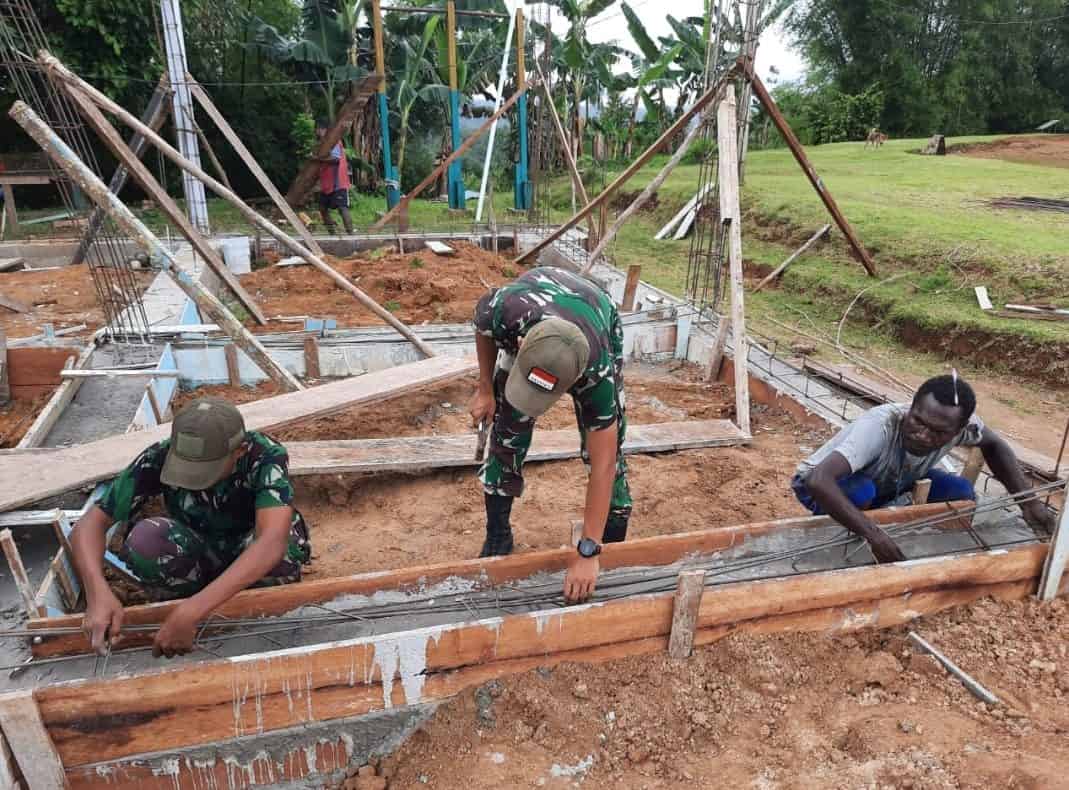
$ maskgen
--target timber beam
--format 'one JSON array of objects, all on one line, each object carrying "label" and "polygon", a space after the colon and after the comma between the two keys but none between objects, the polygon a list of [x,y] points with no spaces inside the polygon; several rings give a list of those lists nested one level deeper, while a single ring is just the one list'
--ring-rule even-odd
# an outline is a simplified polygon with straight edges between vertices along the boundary
[{"label": "timber beam", "polygon": [[[594,662],[666,650],[672,623],[674,594],[670,592],[539,612],[444,625],[193,664],[163,671],[39,687],[32,692],[42,723],[72,783],[81,787],[107,781],[106,765],[111,761],[167,752],[403,706],[435,702],[492,679],[566,661]],[[707,587],[698,607],[693,644],[709,644],[731,634],[812,631],[839,633],[871,627],[888,627],[986,596],[1010,600],[1034,593],[1047,549],[1044,544]]]}]

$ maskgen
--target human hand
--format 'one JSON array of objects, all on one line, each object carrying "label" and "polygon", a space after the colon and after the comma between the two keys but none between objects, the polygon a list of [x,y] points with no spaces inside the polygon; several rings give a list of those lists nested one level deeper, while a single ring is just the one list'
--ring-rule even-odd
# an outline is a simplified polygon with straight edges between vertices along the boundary
[{"label": "human hand", "polygon": [[199,617],[187,601],[178,605],[164,621],[157,633],[153,645],[153,656],[157,658],[161,656],[171,658],[177,655],[184,655],[192,650]]},{"label": "human hand", "polygon": [[1021,508],[1022,514],[1026,522],[1034,529],[1040,529],[1049,534],[1053,532],[1055,525],[1055,519],[1054,515],[1043,503],[1038,500],[1032,500],[1021,504]]},{"label": "human hand", "polygon": [[495,399],[492,390],[487,390],[480,386],[476,391],[469,403],[469,412],[472,418],[472,426],[479,427],[480,423],[488,423],[492,422],[496,408]]},{"label": "human hand", "polygon": [[865,536],[876,559],[879,563],[901,562],[907,559],[901,550],[885,530],[875,526],[873,530]]},{"label": "human hand", "polygon": [[108,588],[93,595],[87,606],[82,623],[82,630],[90,640],[92,649],[99,655],[105,655],[109,647],[113,647],[119,642],[124,613],[122,605],[112,591]]},{"label": "human hand", "polygon": [[569,603],[580,603],[588,599],[594,592],[600,568],[600,562],[597,556],[586,558],[577,555],[569,567],[564,580],[564,596]]}]

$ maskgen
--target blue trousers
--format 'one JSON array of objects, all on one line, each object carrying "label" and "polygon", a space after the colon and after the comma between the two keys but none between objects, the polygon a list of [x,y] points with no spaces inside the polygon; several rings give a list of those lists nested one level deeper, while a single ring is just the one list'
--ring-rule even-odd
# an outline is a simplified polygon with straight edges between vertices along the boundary
[{"label": "blue trousers", "polygon": [[[962,500],[975,500],[976,496],[972,483],[960,476],[951,474],[938,468],[929,469],[928,478],[932,483],[928,501],[935,502]],[[872,479],[860,473],[855,473],[837,481],[841,490],[856,507],[863,510],[887,506],[894,498],[878,500],[876,485]],[[792,480],[792,488],[800,503],[816,515],[822,515],[824,511],[814,498],[803,480],[796,476]]]}]

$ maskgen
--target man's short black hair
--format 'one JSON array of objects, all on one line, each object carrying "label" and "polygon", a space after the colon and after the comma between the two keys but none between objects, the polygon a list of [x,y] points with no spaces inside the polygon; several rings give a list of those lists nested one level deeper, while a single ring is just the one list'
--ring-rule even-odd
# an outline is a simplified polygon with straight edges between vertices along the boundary
[{"label": "man's short black hair", "polygon": [[924,382],[916,392],[913,401],[914,406],[923,399],[925,395],[931,394],[937,402],[945,406],[957,406],[961,409],[963,425],[973,415],[976,405],[976,398],[974,390],[963,378],[947,374],[931,378]]},{"label": "man's short black hair", "polygon": [[324,116],[318,116],[315,121],[315,129],[328,129],[330,125],[329,120]]}]

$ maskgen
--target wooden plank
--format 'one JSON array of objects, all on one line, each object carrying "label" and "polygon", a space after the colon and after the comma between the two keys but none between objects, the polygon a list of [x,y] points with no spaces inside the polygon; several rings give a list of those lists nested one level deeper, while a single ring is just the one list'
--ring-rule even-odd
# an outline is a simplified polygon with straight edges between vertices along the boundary
[{"label": "wooden plank", "polygon": [[803,360],[803,369],[841,388],[879,404],[886,403],[911,403],[913,393],[900,388],[877,381],[859,372],[856,366],[824,363],[808,357]]},{"label": "wooden plank", "polygon": [[[350,128],[356,118],[366,107],[369,99],[378,88],[383,79],[383,75],[379,73],[368,74],[359,84],[353,86],[349,95],[335,114],[334,121],[318,144],[313,157],[328,157],[333,148],[342,138],[346,130]],[[299,209],[304,205],[317,182],[320,165],[316,158],[310,158],[302,164],[300,169],[286,193],[285,200],[291,207]]]},{"label": "wooden plank", "polygon": [[[575,557],[574,540],[567,548],[517,554],[498,558],[463,560],[383,572],[373,572],[240,592],[216,610],[219,616],[231,618],[259,617],[286,614],[309,604],[326,603],[341,596],[358,595],[371,596],[378,592],[418,590],[447,579],[471,580],[479,588],[515,582],[537,573],[550,573],[565,570]],[[836,523],[826,516],[806,516],[659,536],[605,545],[601,557],[602,570],[636,566],[656,567],[674,563],[689,555],[710,553],[741,546],[758,537],[783,530],[823,528]],[[886,525],[951,513],[970,503],[936,503],[920,507],[890,508],[869,512],[869,516],[876,524]],[[82,633],[45,637],[31,649],[37,658],[90,652]],[[125,608],[124,623],[132,625],[160,624],[178,604],[170,601]],[[80,628],[81,615],[30,620],[28,627],[32,629]],[[126,633],[123,641],[128,647],[151,642],[152,634]],[[940,523],[940,529],[963,529],[969,525],[967,516]]]},{"label": "wooden plank", "polygon": [[[171,92],[168,75],[164,71],[141,118],[142,122],[155,131],[159,130],[169,114],[171,103]],[[90,217],[87,229],[75,253],[72,257],[70,266],[83,263],[106,217],[102,208],[96,207]],[[116,195],[121,194],[129,177],[129,171],[120,164],[113,173],[107,188]],[[147,141],[144,136],[134,131],[126,143],[133,155],[140,159],[147,148]]]},{"label": "wooden plank", "polygon": [[[475,466],[476,433],[448,435],[364,440],[343,440],[287,443],[291,475],[345,474],[382,472],[411,472],[417,470]],[[622,451],[626,454],[665,452],[708,447],[740,445],[748,440],[728,419],[628,426],[628,435]],[[529,462],[560,460],[579,457],[579,437],[574,429],[535,431],[532,446],[527,456]]]},{"label": "wooden plank", "polygon": [[758,292],[772,282],[780,277],[792,263],[804,254],[830,230],[831,225],[825,225],[767,276],[753,289],[754,293]]},{"label": "wooden plank", "polygon": [[[170,436],[170,425],[166,425],[45,453],[33,451],[26,453],[14,452],[0,455],[0,511],[18,508],[47,497],[114,477],[140,452],[153,443]],[[266,430],[329,414],[354,406],[378,402],[417,389],[468,375],[478,369],[473,359],[443,356],[425,360],[326,384],[298,392],[284,394],[239,406],[249,430]]]},{"label": "wooden plank", "polygon": [[12,181],[8,179],[0,179],[0,189],[2,189],[4,196],[4,215],[6,225],[10,227],[12,233],[18,232],[19,226]]},{"label": "wooden plank", "polygon": [[32,347],[9,348],[7,352],[9,382],[12,387],[39,386],[58,386],[61,382],[60,374],[68,360],[76,356],[73,349],[66,347],[54,347]]},{"label": "wooden plank", "polygon": [[[436,182],[452,163],[461,157],[487,132],[494,126],[497,122],[526,92],[525,88],[515,92],[507,101],[476,130],[471,134],[422,181],[414,188],[402,197],[396,206],[388,211],[375,223],[371,226],[370,230],[380,229],[399,215],[406,216],[409,202],[423,192],[427,187]],[[399,237],[398,244],[403,244]]]},{"label": "wooden plank", "polygon": [[669,656],[674,659],[683,659],[689,657],[692,651],[698,613],[704,589],[705,573],[704,569],[680,572],[678,580],[678,584],[673,604],[673,610],[668,649]]},{"label": "wooden plank", "polygon": [[[73,400],[82,384],[82,380],[62,380],[60,385],[17,445],[18,448],[31,448],[39,446],[45,439],[66,408]],[[73,362],[68,358],[72,368],[80,368],[87,364],[96,347],[95,342],[90,342]]]},{"label": "wooden plank", "polygon": [[24,609],[30,618],[41,616],[45,613],[37,606],[34,592],[17,546],[9,529],[0,530],[0,545],[7,560],[15,584],[23,601]]},{"label": "wooden plank", "polygon": [[14,756],[6,739],[0,730],[0,788],[5,788],[5,790],[17,790],[23,787],[20,781],[20,776]]},{"label": "wooden plank", "polygon": [[1037,595],[1042,601],[1050,601],[1057,595],[1069,556],[1069,485],[1066,487],[1066,497],[1063,501],[1058,523],[1051,539]]},{"label": "wooden plank", "polygon": [[987,287],[985,286],[975,286],[974,291],[979,305],[982,310],[988,311],[993,309],[993,305],[990,299]]},{"label": "wooden plank", "polygon": [[16,271],[25,267],[25,259],[20,257],[14,258],[0,258],[0,272],[7,272]]},{"label": "wooden plank", "polygon": [[808,179],[867,272],[871,276],[876,276],[876,267],[870,255],[839,208],[835,200],[807,156],[804,149],[761,80],[753,70],[752,60],[742,64],[746,72],[746,76],[759,100],[764,107]]},{"label": "wooden plank", "polygon": [[[39,688],[34,692],[44,723],[65,765],[71,767],[221,740],[446,698],[476,682],[523,670],[556,654],[571,653],[573,660],[587,650],[658,637],[666,640],[672,623],[673,593],[664,593],[547,611],[432,627],[188,665],[142,675],[75,682]],[[737,629],[739,624],[772,616],[807,615],[819,610],[906,597],[912,607],[922,594],[1026,581],[1033,587],[1046,549],[1040,546],[856,568],[759,581],[725,584],[705,590],[696,620],[699,629]],[[886,625],[878,609],[866,626]],[[909,618],[925,613],[923,607],[910,610]],[[301,693],[303,704],[294,704],[294,693]]]},{"label": "wooden plank", "polygon": [[235,387],[241,386],[241,379],[239,369],[236,346],[231,343],[224,346],[224,353],[228,376],[228,381],[230,386]]},{"label": "wooden plank", "polygon": [[[717,117],[718,141],[718,174],[721,221],[726,224],[725,231],[729,237],[727,243],[730,273],[731,321],[735,360],[748,360],[748,340],[745,321],[740,199],[738,176],[738,142],[734,85],[729,85],[719,106]],[[750,407],[748,367],[745,363],[734,367],[734,382],[736,401],[736,422],[744,434],[750,435]]]},{"label": "wooden plank", "polygon": [[241,159],[257,181],[311,251],[322,257],[323,251],[291,206],[278,190],[239,136],[233,129],[203,88],[192,76],[187,74],[187,78],[192,95],[208,115],[221,133]]},{"label": "wooden plank", "polygon": [[715,188],[715,183],[710,183],[696,193],[669,221],[655,236],[655,240],[662,240],[668,236],[687,215],[689,215],[699,201],[704,199],[708,192]]},{"label": "wooden plank", "polygon": [[8,347],[4,330],[0,327],[0,406],[5,405],[11,400],[11,392],[9,378],[9,368],[7,359]]},{"label": "wooden plank", "polygon": [[33,311],[33,306],[24,303],[0,292],[0,306],[15,313],[27,313]]},{"label": "wooden plank", "polygon": [[305,378],[318,379],[321,375],[319,360],[319,347],[317,339],[315,335],[309,335],[304,338],[304,346]]},{"label": "wooden plank", "polygon": [[427,240],[424,245],[433,253],[440,256],[451,256],[455,255],[455,250],[447,244],[433,240]]},{"label": "wooden plank", "polygon": [[[1014,600],[1026,597],[1034,587],[1033,579],[1020,582],[967,586],[962,588],[918,593],[778,616],[695,630],[695,645],[709,645],[734,634],[770,634],[812,631],[833,635],[850,633],[872,627],[887,628],[910,622],[922,614],[928,614],[988,597],[1000,600]],[[128,761],[108,763],[105,771],[98,765],[77,766],[68,770],[68,775],[80,790],[110,790],[117,786],[134,786],[148,790],[172,790],[176,786],[201,787],[205,780],[204,769],[183,758],[183,753],[154,754],[152,760],[132,758]],[[552,667],[564,663],[598,663],[661,652],[667,648],[668,637],[658,636],[601,646],[461,669],[453,677],[471,686],[508,674],[516,674],[540,667]],[[288,772],[278,778],[299,779],[311,773],[294,750],[293,759],[283,756]],[[162,776],[156,764],[161,757],[174,759],[178,773]],[[221,787],[229,777],[224,767],[214,773]],[[322,759],[323,752],[319,752],[316,759]]]},{"label": "wooden plank", "polygon": [[266,317],[255,301],[225,264],[219,253],[193,224],[185,213],[130,148],[96,105],[68,83],[60,81],[61,86],[82,115],[123,166],[128,171],[165,216],[190,243],[214,274],[218,276],[245,309],[262,325],[266,323]]},{"label": "wooden plank", "polygon": [[634,311],[636,295],[641,276],[641,264],[631,264],[628,269],[626,282],[621,305],[621,311],[626,312],[630,312]]},{"label": "wooden plank", "polygon": [[179,370],[160,370],[152,368],[144,369],[64,369],[59,372],[60,379],[116,378],[120,379],[129,378],[180,378]]},{"label": "wooden plank", "polygon": [[26,782],[29,790],[56,790],[69,787],[63,765],[58,753],[42,721],[39,708],[30,689],[0,695],[0,726]]},{"label": "wooden plank", "polygon": [[739,64],[728,70],[719,81],[697,99],[693,105],[681,114],[671,126],[618,176],[596,196],[554,231],[549,234],[533,247],[515,258],[515,263],[523,263],[534,258],[588,216],[604,202],[610,201],[619,188],[626,183],[640,170],[678,134],[688,127],[692,120],[700,114],[719,94],[728,81],[734,79]]}]

